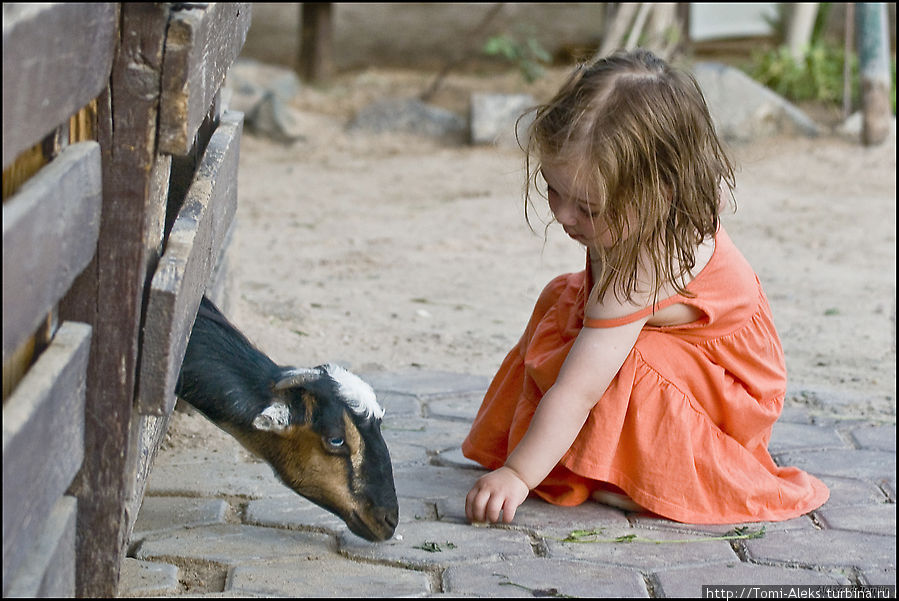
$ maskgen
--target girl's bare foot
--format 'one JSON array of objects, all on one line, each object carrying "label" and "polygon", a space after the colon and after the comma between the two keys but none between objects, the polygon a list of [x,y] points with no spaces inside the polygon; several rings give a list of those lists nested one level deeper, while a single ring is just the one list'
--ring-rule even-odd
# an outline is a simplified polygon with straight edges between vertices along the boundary
[{"label": "girl's bare foot", "polygon": [[644,508],[637,504],[625,494],[617,493],[606,490],[595,490],[590,497],[595,501],[607,505],[621,509],[625,511],[638,512],[644,511]]}]

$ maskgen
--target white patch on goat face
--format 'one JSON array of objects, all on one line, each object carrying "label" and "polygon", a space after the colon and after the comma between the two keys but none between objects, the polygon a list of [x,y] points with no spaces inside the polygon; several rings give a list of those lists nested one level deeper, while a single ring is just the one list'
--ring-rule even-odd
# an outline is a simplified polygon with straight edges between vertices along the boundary
[{"label": "white patch on goat face", "polygon": [[257,429],[265,431],[282,431],[289,426],[290,410],[284,403],[278,402],[274,402],[254,418],[253,424]]},{"label": "white patch on goat face", "polygon": [[380,420],[386,411],[378,404],[374,391],[370,385],[354,374],[335,364],[326,364],[325,370],[329,376],[337,382],[339,393],[353,412],[363,416],[367,419],[373,417]]}]

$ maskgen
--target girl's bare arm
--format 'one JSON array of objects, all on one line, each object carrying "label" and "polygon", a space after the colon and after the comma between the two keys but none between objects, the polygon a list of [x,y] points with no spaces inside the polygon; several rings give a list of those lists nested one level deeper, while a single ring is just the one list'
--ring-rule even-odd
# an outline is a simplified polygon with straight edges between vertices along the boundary
[{"label": "girl's bare arm", "polygon": [[[529,489],[538,486],[572,445],[591,410],[601,397],[631,350],[646,318],[614,328],[584,328],[579,334],[561,369],[558,379],[542,398],[525,436],[507,459],[505,466],[480,478],[469,493],[466,502],[466,513],[470,521],[499,521],[501,512],[503,521],[511,522],[517,507],[527,496]],[[587,311],[590,317],[608,316],[608,311]]]}]

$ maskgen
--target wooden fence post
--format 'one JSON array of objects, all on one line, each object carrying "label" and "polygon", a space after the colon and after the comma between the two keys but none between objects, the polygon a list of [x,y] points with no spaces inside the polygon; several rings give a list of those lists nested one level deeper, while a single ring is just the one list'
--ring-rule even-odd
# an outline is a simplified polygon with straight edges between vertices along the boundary
[{"label": "wooden fence post", "polygon": [[301,3],[300,26],[301,40],[298,59],[298,74],[303,81],[322,83],[333,77],[335,70],[333,56],[333,3],[325,2],[317,2],[307,3]]},{"label": "wooden fence post", "polygon": [[892,114],[889,97],[891,81],[889,54],[889,35],[887,27],[887,9],[885,3],[855,3],[857,36],[859,51],[859,67],[861,82],[861,98],[863,122],[862,133],[862,141],[864,145],[877,145],[884,141],[889,133]]},{"label": "wooden fence post", "polygon": [[147,254],[142,232],[148,227],[148,207],[156,160],[156,132],[165,31],[169,15],[168,5],[157,3],[125,3],[121,5],[121,28],[109,86],[101,97],[98,109],[99,140],[103,151],[103,206],[97,252],[60,307],[61,316],[91,324],[94,328],[87,379],[84,464],[70,491],[78,498],[78,520],[76,588],[77,596],[114,598],[126,546],[128,520],[124,514],[126,490],[126,467],[129,452],[139,334]]}]

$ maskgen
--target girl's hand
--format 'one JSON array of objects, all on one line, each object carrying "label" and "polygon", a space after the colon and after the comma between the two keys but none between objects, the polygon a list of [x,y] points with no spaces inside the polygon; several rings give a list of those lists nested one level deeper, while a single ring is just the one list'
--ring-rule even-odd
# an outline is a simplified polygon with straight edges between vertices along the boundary
[{"label": "girl's hand", "polygon": [[513,469],[504,466],[479,478],[466,497],[466,517],[471,522],[499,522],[501,511],[504,523],[511,523],[517,507],[528,497],[529,487]]}]

